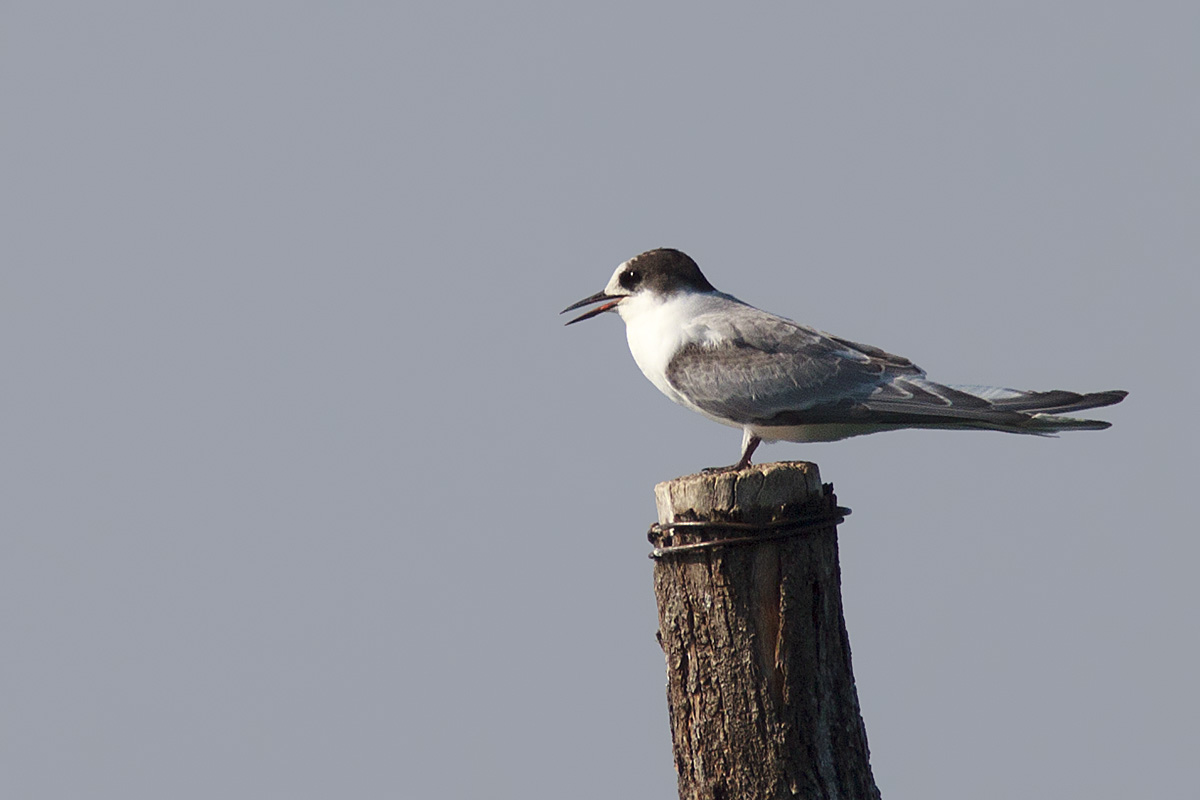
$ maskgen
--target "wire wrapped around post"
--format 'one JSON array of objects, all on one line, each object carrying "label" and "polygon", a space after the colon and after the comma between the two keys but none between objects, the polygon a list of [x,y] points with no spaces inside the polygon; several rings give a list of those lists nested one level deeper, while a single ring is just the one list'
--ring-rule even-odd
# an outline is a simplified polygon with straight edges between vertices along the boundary
[{"label": "wire wrapped around post", "polygon": [[[651,542],[660,541],[662,545],[653,549],[648,556],[654,560],[676,554],[720,547],[754,545],[764,542],[805,535],[816,530],[839,524],[852,513],[850,508],[836,506],[831,512],[784,518],[762,523],[691,521],[686,520],[667,523],[652,523],[646,538]],[[680,529],[697,530],[732,530],[752,533],[752,535],[713,539],[685,544],[672,545],[667,531]],[[830,492],[833,486],[827,483]]]}]

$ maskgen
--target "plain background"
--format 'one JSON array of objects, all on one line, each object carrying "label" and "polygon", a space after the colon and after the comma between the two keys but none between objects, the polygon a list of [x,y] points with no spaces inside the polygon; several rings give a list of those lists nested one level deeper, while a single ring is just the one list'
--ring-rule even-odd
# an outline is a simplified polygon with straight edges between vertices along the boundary
[{"label": "plain background", "polygon": [[755,305],[912,358],[936,379],[1038,388],[1130,389],[1126,403],[1096,413],[1115,427],[1056,439],[909,431],[832,444],[764,446],[760,459],[813,459],[854,514],[841,528],[844,601],[875,774],[885,799],[1182,797],[1195,788],[1200,735],[1196,488],[1196,255],[1200,250],[1200,7],[1195,2],[614,3],[13,2],[4,4],[0,49],[3,107],[0,484],[0,793],[11,798],[670,798],[675,790],[647,542],[655,482],[736,458],[740,435],[670,404],[636,371],[615,316],[563,330],[559,309],[601,288],[619,261],[658,245],[688,250],[715,285]]}]

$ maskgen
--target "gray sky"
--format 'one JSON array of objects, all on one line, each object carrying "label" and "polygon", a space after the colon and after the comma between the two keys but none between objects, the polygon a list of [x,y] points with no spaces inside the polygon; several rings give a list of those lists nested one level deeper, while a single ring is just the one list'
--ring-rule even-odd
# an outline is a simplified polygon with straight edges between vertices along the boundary
[{"label": "gray sky", "polygon": [[875,775],[886,799],[1176,797],[1194,782],[1200,711],[1195,518],[1197,254],[1200,250],[1200,7],[1193,3],[818,4],[566,3],[85,3],[7,2],[2,36],[4,260],[0,321],[4,413],[0,425],[0,795],[17,798],[675,797],[646,530],[654,515],[653,483],[737,458],[739,435],[670,404],[636,370],[615,317],[563,330],[558,309],[601,288],[618,262],[656,245],[689,251],[716,286],[772,311],[911,357],[939,381],[1131,392],[1108,431],[1042,439],[985,434],[901,432],[828,445],[766,445],[760,460],[811,458],[854,512],[841,531],[844,600]]}]

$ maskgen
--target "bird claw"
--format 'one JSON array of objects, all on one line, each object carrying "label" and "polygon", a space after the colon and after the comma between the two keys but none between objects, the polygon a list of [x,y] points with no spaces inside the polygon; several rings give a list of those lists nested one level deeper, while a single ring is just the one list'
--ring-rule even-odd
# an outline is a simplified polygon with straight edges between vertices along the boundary
[{"label": "bird claw", "polygon": [[701,474],[715,474],[733,471],[740,471],[745,469],[751,465],[748,459],[744,460],[734,464],[724,466],[708,467],[701,470]]}]

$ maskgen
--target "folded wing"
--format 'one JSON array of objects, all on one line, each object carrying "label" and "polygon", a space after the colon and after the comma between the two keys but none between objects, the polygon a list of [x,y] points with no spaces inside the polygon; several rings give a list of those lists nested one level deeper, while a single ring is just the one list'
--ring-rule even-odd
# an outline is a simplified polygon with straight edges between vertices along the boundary
[{"label": "folded wing", "polygon": [[713,345],[692,344],[682,349],[668,365],[667,380],[701,410],[744,426],[789,426],[828,424],[865,424],[889,427],[985,428],[1030,433],[1052,433],[1059,430],[1108,427],[1109,423],[1053,415],[1118,403],[1127,393],[1114,391],[1085,394],[1059,390],[1034,392],[992,387],[942,385],[926,379],[923,371],[909,360],[876,348],[827,335],[810,328],[764,314],[751,329],[728,331]]}]

